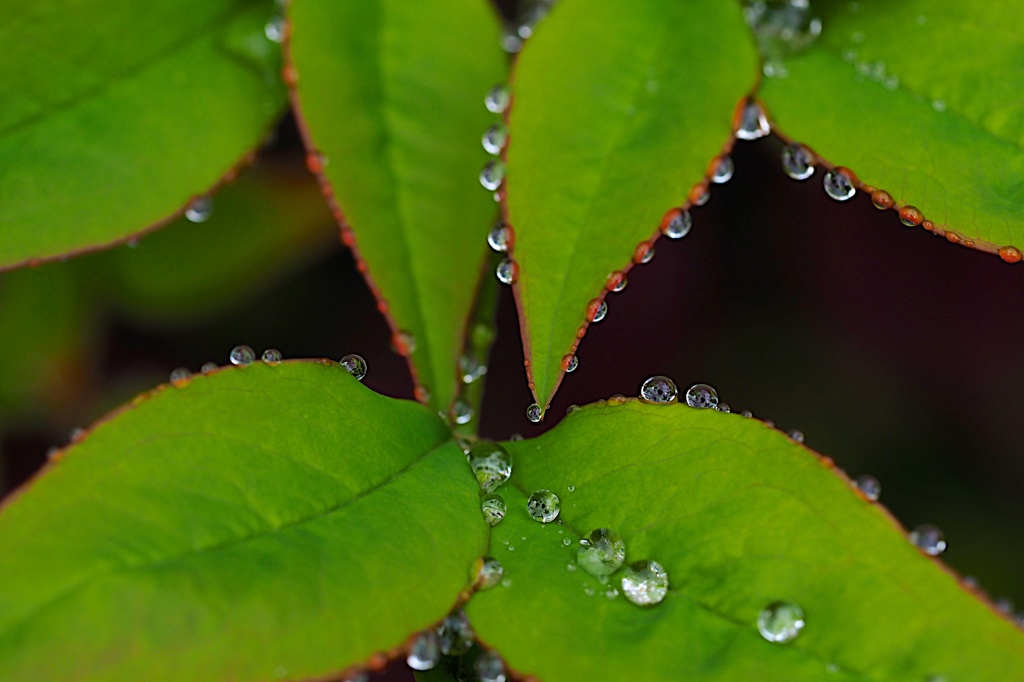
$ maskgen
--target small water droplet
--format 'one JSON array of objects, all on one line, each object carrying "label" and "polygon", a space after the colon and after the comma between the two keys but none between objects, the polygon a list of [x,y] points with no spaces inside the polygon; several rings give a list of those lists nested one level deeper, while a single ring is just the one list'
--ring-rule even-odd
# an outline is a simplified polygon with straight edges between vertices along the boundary
[{"label": "small water droplet", "polygon": [[702,181],[703,182],[696,183],[690,190],[688,194],[688,198],[692,205],[700,207],[704,205],[710,200],[710,191],[707,183]]},{"label": "small water droplet", "polygon": [[511,457],[505,449],[498,443],[488,440],[479,440],[470,447],[469,458],[469,464],[479,485],[484,491],[489,493],[493,492],[507,481],[511,477],[513,467]]},{"label": "small water droplet", "polygon": [[568,492],[570,492],[571,493],[576,491],[576,486],[574,485],[568,485],[567,488]]},{"label": "small water droplet", "polygon": [[736,137],[742,140],[751,141],[762,138],[770,133],[770,125],[763,109],[756,101],[751,100],[744,104],[740,115],[739,125],[736,131]]},{"label": "small water droplet", "polygon": [[678,389],[673,380],[668,377],[660,375],[656,375],[651,377],[644,381],[640,389],[639,397],[642,402],[653,404],[668,404],[676,402],[678,395]]},{"label": "small water droplet", "polygon": [[345,369],[355,378],[361,382],[366,375],[368,367],[366,361],[360,355],[354,354],[348,354],[341,358],[340,362],[341,366]]},{"label": "small water droplet", "polygon": [[498,560],[492,557],[485,557],[477,561],[475,583],[479,590],[487,590],[497,585],[503,579],[503,567]]},{"label": "small water droplet", "polygon": [[474,410],[469,404],[459,398],[452,404],[452,417],[455,424],[460,425],[468,424],[472,419],[474,415]]},{"label": "small water droplet", "polygon": [[506,513],[506,505],[502,497],[496,494],[489,494],[484,497],[481,503],[481,510],[484,518],[492,527],[498,524],[504,517]]},{"label": "small water droplet", "polygon": [[747,418],[751,418],[753,417],[753,413],[748,410],[744,410],[740,413],[742,417]]},{"label": "small water droplet", "polygon": [[496,269],[496,278],[502,283],[508,285],[514,284],[517,280],[518,276],[518,266],[516,262],[508,257],[500,261]]},{"label": "small water droplet", "polygon": [[507,110],[511,99],[511,93],[509,87],[503,84],[497,84],[490,89],[485,97],[484,101],[486,109],[492,113],[501,114]]},{"label": "small water droplet", "polygon": [[212,213],[212,199],[206,195],[192,200],[185,211],[185,216],[188,221],[198,224],[206,222],[210,217]]},{"label": "small water droplet", "polygon": [[238,345],[231,350],[229,354],[229,360],[232,365],[241,366],[250,365],[255,359],[255,353],[252,348],[246,345]]},{"label": "small water droplet", "polygon": [[617,293],[622,291],[626,288],[628,281],[626,274],[621,271],[615,271],[610,273],[606,281],[606,289],[611,292]]},{"label": "small water droplet", "polygon": [[893,198],[889,193],[884,190],[877,190],[871,194],[871,200],[874,207],[879,210],[886,210],[891,208],[896,204]]},{"label": "small water droplet", "polygon": [[850,176],[840,168],[834,168],[826,173],[823,179],[823,186],[825,191],[828,196],[837,201],[847,201],[855,195],[856,189]]},{"label": "small water droplet", "polygon": [[471,384],[486,375],[488,367],[480,362],[476,355],[471,352],[468,352],[459,358],[459,366],[461,375],[461,379],[464,384]]},{"label": "small water droplet", "polygon": [[564,538],[561,543],[565,546],[569,546],[572,544],[572,540],[569,538]]},{"label": "small water droplet", "polygon": [[202,374],[208,374],[218,369],[218,365],[214,362],[206,362],[201,366],[200,370]]},{"label": "small water droplet", "polygon": [[414,353],[417,347],[417,341],[414,335],[410,332],[404,330],[400,330],[391,335],[390,344],[392,351],[401,356],[406,357]]},{"label": "small water droplet", "polygon": [[728,403],[720,402],[716,409],[720,412],[727,413],[731,413],[731,408]]},{"label": "small water droplet", "polygon": [[794,142],[785,146],[782,151],[782,163],[785,173],[791,178],[797,180],[804,180],[812,176],[815,171],[814,156],[805,146]]},{"label": "small water droplet", "polygon": [[854,484],[869,501],[876,501],[880,498],[881,488],[880,482],[875,477],[865,474],[855,479]]},{"label": "small water droplet", "polygon": [[611,587],[605,593],[606,598],[610,600],[614,600],[618,597],[620,593],[617,588]]},{"label": "small water droplet", "polygon": [[487,153],[495,156],[499,155],[504,147],[507,140],[507,129],[503,123],[495,123],[485,131],[481,139],[482,146]]},{"label": "small water droplet", "polygon": [[761,611],[757,619],[757,626],[760,633],[765,640],[775,643],[786,643],[796,638],[805,625],[803,610],[794,603],[778,601],[771,604]]},{"label": "small water droplet", "polygon": [[932,108],[937,112],[944,112],[947,107],[945,100],[941,99],[936,99],[932,101]]},{"label": "small water droplet", "polygon": [[524,41],[518,34],[515,28],[507,26],[503,28],[501,37],[499,43],[503,51],[509,54],[517,54],[522,48]]},{"label": "small water droplet", "polygon": [[602,321],[606,317],[608,310],[607,302],[603,300],[593,299],[588,305],[587,312],[587,316],[590,322],[597,323]]},{"label": "small water droplet", "polygon": [[524,441],[524,436],[523,438],[522,434],[517,433],[513,433],[509,438],[510,441],[515,442]]},{"label": "small water droplet", "polygon": [[562,357],[561,365],[564,371],[568,373],[574,372],[578,368],[579,362],[578,357],[573,354],[568,354]]},{"label": "small water droplet", "polygon": [[934,525],[924,524],[917,527],[910,533],[909,538],[912,544],[913,544],[930,556],[936,556],[941,554],[947,549],[947,544],[942,531]]},{"label": "small water droplet", "polygon": [[482,169],[479,175],[480,184],[486,189],[490,191],[496,190],[500,187],[505,175],[505,164],[499,160],[491,160]]},{"label": "small water droplet", "polygon": [[267,39],[275,43],[280,43],[283,41],[284,33],[284,16],[276,16],[268,21],[264,28],[264,32]]},{"label": "small water droplet", "polygon": [[903,206],[899,211],[899,219],[904,226],[911,227],[920,226],[924,219],[924,217],[921,211],[912,205]]},{"label": "small water droplet", "polygon": [[591,597],[595,595],[596,591],[593,586],[587,583],[584,583],[584,594]]},{"label": "small water droplet", "polygon": [[464,654],[472,647],[475,635],[464,612],[460,609],[447,616],[438,627],[437,632],[439,647],[442,654],[450,656],[458,656]]},{"label": "small water droplet", "polygon": [[476,660],[474,666],[479,682],[506,682],[505,668],[502,660],[496,652],[492,651],[488,651],[480,654]]},{"label": "small water droplet", "polygon": [[87,433],[86,429],[79,427],[73,429],[70,433],[70,443],[78,443],[82,441],[86,437]]},{"label": "small water droplet", "polygon": [[686,236],[689,232],[692,226],[692,218],[689,212],[685,209],[675,208],[667,212],[663,218],[660,227],[661,232],[670,239],[680,239]]},{"label": "small water droplet", "polygon": [[636,264],[647,264],[652,260],[655,254],[655,250],[650,242],[644,241],[645,242],[640,242],[634,250],[633,261]]},{"label": "small water droplet", "polygon": [[667,594],[669,582],[667,573],[658,562],[644,560],[635,562],[628,567],[625,574],[621,579],[622,592],[630,602],[642,606],[654,605],[661,602]]},{"label": "small water droplet", "polygon": [[265,363],[271,365],[275,365],[281,362],[283,357],[281,352],[275,348],[265,349],[260,359]]},{"label": "small water droplet", "polygon": [[1005,596],[1003,596],[996,599],[994,603],[995,608],[1005,614],[1010,616],[1014,615],[1015,607],[1013,600]]},{"label": "small water droplet", "polygon": [[733,177],[735,168],[732,158],[728,155],[721,155],[718,159],[714,172],[711,177],[712,182],[716,184],[723,184],[727,182]]},{"label": "small water droplet", "polygon": [[577,570],[577,566],[574,562],[569,562],[567,565],[566,570],[569,572],[574,572]]},{"label": "small water droplet", "polygon": [[488,244],[491,249],[496,252],[506,252],[508,249],[508,245],[510,234],[508,226],[503,223],[497,223],[488,234],[487,239]]},{"label": "small water droplet", "polygon": [[542,421],[544,417],[543,409],[536,403],[533,404],[529,405],[526,412],[527,419],[533,423],[538,423]]},{"label": "small water droplet", "polygon": [[625,560],[626,554],[626,547],[624,541],[615,531],[603,528],[593,530],[587,537],[580,540],[577,552],[577,563],[589,573],[596,577],[611,575],[621,567]]},{"label": "small water droplet", "polygon": [[437,633],[433,631],[424,631],[418,636],[411,648],[406,660],[407,664],[412,670],[425,671],[433,669],[440,659],[440,653]]},{"label": "small water droplet", "polygon": [[169,377],[170,383],[176,386],[182,386],[187,384],[191,378],[192,372],[186,368],[180,367],[175,369],[171,372]]},{"label": "small water droplet", "polygon": [[607,404],[611,406],[617,406],[626,404],[628,400],[625,395],[619,394],[614,394],[607,399]]},{"label": "small water droplet", "polygon": [[579,405],[572,404],[567,407],[566,414],[571,414],[580,410],[581,409]]},{"label": "small water droplet", "polygon": [[719,403],[719,398],[716,390],[708,384],[699,383],[691,386],[687,391],[685,397],[687,405],[693,408],[704,409],[716,409]]},{"label": "small water droplet", "polygon": [[558,517],[560,510],[560,501],[557,495],[549,490],[538,490],[531,495],[528,501],[527,510],[530,516],[535,520],[542,523],[549,523],[553,521]]},{"label": "small water droplet", "polygon": [[802,431],[795,429],[793,429],[787,432],[789,439],[797,443],[804,443],[805,437]]}]

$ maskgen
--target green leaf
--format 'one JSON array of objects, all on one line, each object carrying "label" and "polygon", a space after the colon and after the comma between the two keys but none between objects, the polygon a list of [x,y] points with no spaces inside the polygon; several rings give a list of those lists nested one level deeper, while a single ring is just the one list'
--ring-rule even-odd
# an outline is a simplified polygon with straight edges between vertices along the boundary
[{"label": "green leaf", "polygon": [[421,404],[384,398],[363,387],[335,363],[288,362],[277,366],[257,365],[194,377],[186,387],[163,387],[103,421],[3,509],[0,522],[0,678],[7,680],[260,680],[325,676],[401,644],[410,634],[442,618],[467,582],[467,569],[486,543],[477,492],[461,451],[442,422]]},{"label": "green leaf", "polygon": [[[952,241],[970,241],[977,248],[994,252],[1006,245],[1024,246],[1024,101],[1014,95],[1024,81],[1024,54],[1017,26],[1022,15],[1019,3],[1002,0],[990,3],[912,0],[896,3],[822,3],[814,6],[822,12],[823,32],[818,42],[804,53],[785,61],[790,77],[764,79],[760,93],[781,133],[809,146],[831,163],[851,168],[863,183],[888,191],[900,205],[916,205],[940,234],[950,231]],[[1004,259],[1019,260],[1019,254],[1004,251]]]},{"label": "green leaf", "polygon": [[689,188],[704,178],[707,166],[729,141],[733,111],[739,99],[751,89],[757,63],[752,41],[737,2],[656,0],[628,4],[617,0],[566,0],[558,4],[525,47],[516,67],[509,124],[511,142],[507,153],[507,218],[515,230],[515,258],[519,266],[517,290],[524,344],[539,405],[547,406],[562,375],[561,357],[574,350],[589,300],[602,294],[609,273],[628,267],[637,243],[653,237],[666,210],[686,203]]},{"label": "green leaf", "polygon": [[[581,409],[539,439],[506,444],[515,464],[512,483],[499,490],[509,506],[505,519],[492,530],[490,553],[502,562],[510,584],[475,595],[466,610],[483,642],[500,650],[512,668],[550,682],[587,679],[798,682],[829,680],[915,681],[930,679],[988,681],[1024,679],[1024,634],[958,585],[955,575],[914,548],[884,509],[856,494],[846,479],[809,451],[756,420],[678,405],[656,406],[630,402],[621,406],[601,404]],[[579,538],[597,528],[613,528],[626,541],[626,562],[654,559],[668,571],[671,589],[662,604],[643,608],[604,592],[620,585],[623,568],[604,586],[581,569],[570,571]],[[779,599],[800,605],[807,623],[798,638],[786,644],[768,643],[755,626],[760,610]],[[548,488],[561,496],[561,525],[536,523],[525,512],[526,492]]]},{"label": "green leaf", "polygon": [[278,71],[280,50],[262,34],[273,3],[248,0],[164,0],[149,3],[88,1],[69,4],[47,0],[10,5],[0,32],[0,39],[7,47],[0,68],[4,106],[0,112],[0,158],[4,159],[0,182],[0,267],[101,248],[178,214],[191,198],[208,190],[263,138],[284,104]]},{"label": "green leaf", "polygon": [[339,219],[357,234],[357,255],[368,266],[375,295],[386,301],[393,330],[411,332],[416,344],[410,359],[417,385],[428,387],[433,405],[444,408],[451,402],[457,383],[457,361],[485,247],[485,236],[498,212],[490,195],[480,187],[477,177],[487,157],[480,144],[481,133],[496,120],[483,106],[485,93],[508,72],[499,45],[499,26],[486,0],[383,0],[376,2],[307,0],[293,5],[290,57],[298,77],[295,99],[315,168],[320,166],[344,217]]}]

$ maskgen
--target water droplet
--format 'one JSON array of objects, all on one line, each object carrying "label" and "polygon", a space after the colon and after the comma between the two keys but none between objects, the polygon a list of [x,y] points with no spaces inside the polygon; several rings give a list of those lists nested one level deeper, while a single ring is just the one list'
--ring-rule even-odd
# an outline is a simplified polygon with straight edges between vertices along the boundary
[{"label": "water droplet", "polygon": [[499,223],[492,228],[487,237],[487,241],[490,248],[496,252],[506,252],[508,249],[508,245],[510,234],[508,227],[503,223]]},{"label": "water droplet", "polygon": [[626,274],[621,271],[615,271],[610,273],[606,281],[606,289],[611,292],[617,293],[622,291],[626,288],[628,281]]},{"label": "water droplet", "polygon": [[787,432],[787,436],[793,441],[797,443],[804,443],[805,437],[802,431],[794,429]]},{"label": "water droplet", "polygon": [[625,395],[619,394],[614,394],[607,399],[607,404],[611,406],[617,406],[626,404],[628,400]]},{"label": "water droplet", "polygon": [[739,124],[736,131],[736,137],[742,140],[750,141],[759,139],[769,134],[770,130],[770,125],[763,109],[757,102],[752,100],[744,103],[740,116]]},{"label": "water droplet", "polygon": [[574,572],[577,570],[577,566],[574,562],[569,562],[566,567],[566,570],[570,572]]},{"label": "water droplet", "polygon": [[610,575],[619,569],[624,562],[626,554],[626,546],[621,537],[614,530],[600,528],[592,531],[590,535],[580,540],[577,555],[577,563],[589,573],[596,577]]},{"label": "water droplet", "polygon": [[700,207],[704,205],[710,200],[710,193],[707,182],[703,182],[696,183],[690,190],[688,194],[688,198],[692,205]]},{"label": "water droplet", "polygon": [[667,594],[669,582],[667,573],[657,561],[636,561],[628,567],[625,574],[621,579],[622,592],[628,600],[635,604],[642,606],[654,605],[661,602]]},{"label": "water droplet", "polygon": [[884,190],[877,190],[871,194],[871,200],[874,207],[880,210],[886,210],[891,208],[895,205],[895,201],[891,195]]},{"label": "water droplet", "polygon": [[478,440],[471,448],[469,454],[469,464],[480,486],[484,491],[489,493],[493,492],[508,480],[512,472],[512,459],[506,450],[498,443],[488,440]]},{"label": "water droplet", "polygon": [[505,175],[505,164],[499,160],[491,160],[482,169],[479,175],[480,184],[486,189],[490,191],[496,190],[500,187]]},{"label": "water droplet", "polygon": [[867,499],[873,502],[879,499],[881,491],[881,487],[880,483],[875,477],[864,474],[855,479],[854,484]]},{"label": "water droplet", "polygon": [[753,413],[748,410],[744,410],[740,413],[742,417],[747,418],[751,418],[753,417]]},{"label": "water droplet", "polygon": [[464,612],[461,609],[450,614],[442,621],[437,630],[439,648],[444,655],[457,656],[464,654],[472,647],[475,635]]},{"label": "water droplet", "polygon": [[716,409],[719,403],[719,398],[716,390],[708,384],[699,383],[691,386],[687,391],[685,397],[687,405],[694,408],[703,409]]},{"label": "water droplet", "polygon": [[936,99],[932,101],[932,108],[937,112],[943,112],[946,110],[947,106],[945,101],[941,99]]},{"label": "water droplet", "polygon": [[469,404],[459,398],[452,404],[452,417],[456,425],[464,425],[469,423],[472,419],[474,415],[474,410]]},{"label": "water droplet", "polygon": [[461,379],[464,384],[471,384],[486,375],[488,367],[480,362],[473,352],[468,352],[459,358],[459,366],[461,374]]},{"label": "water droplet", "polygon": [[200,370],[202,374],[208,374],[218,369],[218,365],[214,362],[206,362],[201,366]]},{"label": "water droplet", "polygon": [[607,302],[603,300],[593,299],[588,305],[587,312],[587,316],[590,322],[597,323],[602,321],[606,317],[608,309]]},{"label": "water droplet", "polygon": [[505,112],[510,104],[511,96],[510,88],[503,84],[499,84],[492,87],[487,94],[484,101],[486,109],[492,113],[501,114]]},{"label": "water droplet", "polygon": [[568,485],[567,488],[568,492],[570,492],[571,493],[576,491],[576,486],[574,485]]},{"label": "water droplet", "polygon": [[513,433],[509,438],[510,441],[515,442],[524,441],[524,436],[523,438],[522,434],[517,433]]},{"label": "water droplet", "polygon": [[579,405],[572,404],[567,407],[566,414],[571,414],[580,410],[581,409]]},{"label": "water droplet", "polygon": [[209,219],[212,213],[212,199],[206,195],[192,200],[185,211],[185,215],[186,219],[193,223],[204,223]]},{"label": "water droplet", "polygon": [[433,669],[440,659],[440,655],[438,637],[436,631],[424,631],[418,636],[411,648],[406,660],[407,664],[412,670],[425,671]]},{"label": "water droplet", "polygon": [[634,250],[633,259],[632,259],[635,264],[647,264],[652,260],[655,254],[654,248],[650,242],[645,241],[639,243]]},{"label": "water droplet", "polygon": [[260,358],[264,363],[272,365],[279,364],[282,360],[282,354],[279,350],[272,348],[265,350]]},{"label": "water droplet", "polygon": [[486,590],[495,586],[502,580],[503,574],[503,568],[499,561],[492,557],[485,557],[477,561],[477,569],[474,584],[481,590]]},{"label": "water droplet", "polygon": [[487,651],[479,655],[476,660],[474,666],[479,682],[506,682],[505,668],[502,660],[498,654],[493,651]]},{"label": "water droplet", "polygon": [[503,123],[496,123],[485,131],[481,139],[482,146],[487,153],[496,156],[500,154],[507,140],[507,129]]},{"label": "water droplet", "polygon": [[716,184],[723,184],[727,182],[733,177],[735,168],[734,163],[731,157],[727,155],[721,155],[718,159],[714,172],[711,177],[712,182]]},{"label": "water droplet", "polygon": [[660,227],[661,232],[670,239],[680,239],[688,234],[692,226],[692,218],[689,212],[685,209],[675,208],[667,212],[663,218]]},{"label": "water droplet", "polygon": [[538,423],[542,421],[544,417],[543,409],[536,403],[533,404],[529,405],[526,412],[527,419],[533,423]]},{"label": "water droplet", "polygon": [[246,345],[240,345],[235,347],[230,351],[229,358],[231,364],[238,366],[243,366],[250,365],[255,359],[255,353],[252,348]]},{"label": "water droplet", "polygon": [[660,375],[656,375],[651,377],[644,381],[640,389],[639,397],[642,402],[653,404],[667,404],[676,402],[678,395],[678,389],[675,383],[668,377]]},{"label": "water droplet", "polygon": [[804,180],[810,177],[815,171],[814,156],[805,146],[794,142],[785,146],[782,151],[782,161],[783,169],[790,178],[797,180]]},{"label": "water droplet", "polygon": [[417,345],[416,337],[410,332],[404,330],[400,330],[391,335],[390,344],[392,351],[402,356],[406,357],[415,352]]},{"label": "water droplet", "polygon": [[87,433],[86,429],[79,427],[73,429],[70,433],[70,437],[69,439],[71,443],[78,443],[82,441],[86,437]]},{"label": "water droplet", "polygon": [[368,369],[366,361],[360,355],[354,354],[348,354],[341,358],[340,362],[341,366],[349,372],[357,380],[362,381],[366,374]]},{"label": "water droplet", "polygon": [[284,33],[284,16],[276,16],[265,24],[264,32],[267,39],[276,43],[280,43],[283,41]]},{"label": "water droplet", "polygon": [[505,26],[502,31],[502,35],[499,43],[503,51],[510,54],[516,54],[521,50],[524,41],[518,34],[515,28]]},{"label": "water droplet", "polygon": [[572,540],[569,538],[563,538],[562,543],[565,546],[569,546],[572,544]]},{"label": "water droplet", "polygon": [[1006,596],[1002,596],[995,600],[994,606],[1001,612],[1010,616],[1014,615],[1015,607],[1013,600]]},{"label": "water droplet", "polygon": [[169,377],[170,383],[176,386],[181,386],[187,384],[191,378],[192,372],[186,368],[180,367],[175,369],[171,372]]},{"label": "water droplet", "polygon": [[585,583],[584,586],[584,595],[593,597],[596,592],[592,585]]},{"label": "water droplet", "polygon": [[908,227],[915,227],[920,225],[924,219],[922,212],[914,206],[909,205],[902,207],[899,211],[899,217],[902,224]]},{"label": "water droplet", "polygon": [[773,602],[760,612],[757,619],[757,626],[760,633],[765,640],[775,643],[783,643],[791,641],[796,638],[805,625],[803,610],[793,602]]},{"label": "water droplet", "polygon": [[731,408],[728,403],[720,402],[716,409],[720,412],[727,413],[731,413]]},{"label": "water droplet", "polygon": [[549,523],[555,520],[559,514],[560,508],[560,502],[558,496],[549,490],[538,490],[531,495],[528,501],[527,510],[531,517],[535,520],[542,523]]},{"label": "water droplet", "polygon": [[514,284],[517,280],[518,276],[518,266],[516,262],[508,257],[500,261],[496,269],[496,278],[502,283],[508,285]]},{"label": "water droplet", "polygon": [[834,168],[826,173],[823,179],[823,186],[827,195],[833,199],[839,201],[847,201],[855,195],[856,189],[850,176],[840,168]]},{"label": "water droplet", "polygon": [[484,518],[492,527],[498,524],[504,517],[506,513],[506,504],[501,496],[496,494],[491,494],[484,497],[481,503],[481,510]]},{"label": "water droplet", "polygon": [[754,31],[758,46],[767,61],[777,61],[790,54],[794,54],[805,49],[818,38],[822,30],[822,23],[819,18],[812,16],[809,0],[784,0],[780,2],[771,2],[764,0],[755,0],[746,4],[744,8],[744,16],[748,24]]},{"label": "water droplet", "polygon": [[1016,247],[1010,245],[1001,247],[998,251],[1000,257],[1007,263],[1016,263],[1024,259],[1024,254]]},{"label": "water droplet", "polygon": [[917,527],[910,533],[909,538],[912,544],[913,544],[930,556],[936,556],[941,554],[946,550],[947,546],[943,532],[938,528],[933,525],[925,524]]}]

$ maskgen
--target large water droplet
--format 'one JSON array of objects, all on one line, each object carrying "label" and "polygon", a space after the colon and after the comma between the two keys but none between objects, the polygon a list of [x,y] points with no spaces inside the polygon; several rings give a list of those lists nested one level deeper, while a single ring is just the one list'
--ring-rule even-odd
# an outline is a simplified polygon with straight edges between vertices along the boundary
[{"label": "large water droplet", "polygon": [[507,227],[504,223],[497,223],[488,234],[487,241],[490,248],[496,252],[506,252],[508,248],[509,235],[509,231]]},{"label": "large water droplet", "polygon": [[439,648],[444,655],[457,656],[464,654],[472,647],[475,635],[464,612],[460,609],[450,614],[442,621],[437,630]]},{"label": "large water droplet", "polygon": [[854,184],[849,176],[838,168],[834,168],[826,173],[823,179],[823,186],[827,195],[833,199],[839,201],[847,201],[855,195],[856,191]]},{"label": "large water droplet", "polygon": [[452,418],[457,425],[464,425],[469,423],[472,419],[474,415],[474,410],[469,404],[459,398],[452,404]]},{"label": "large water droplet", "polygon": [[497,114],[501,114],[505,112],[509,105],[511,97],[510,89],[505,84],[499,84],[492,87],[487,94],[484,101],[486,109],[491,112]]},{"label": "large water droplet", "polygon": [[412,670],[425,671],[433,669],[440,659],[440,654],[438,637],[436,631],[425,631],[418,636],[411,648],[406,660],[407,664]]},{"label": "large water droplet", "polygon": [[231,350],[229,354],[229,359],[232,365],[243,366],[250,365],[255,359],[256,355],[252,348],[246,345],[238,345]]},{"label": "large water droplet", "polygon": [[489,154],[496,156],[500,154],[507,140],[507,129],[503,123],[496,123],[485,131],[481,139],[481,143],[485,151]]},{"label": "large water droplet", "polygon": [[794,603],[778,601],[771,604],[761,611],[757,619],[757,627],[763,638],[770,642],[779,643],[789,642],[796,638],[805,625],[803,610]]},{"label": "large water droplet", "polygon": [[770,125],[764,111],[756,101],[748,101],[743,107],[740,117],[739,125],[736,131],[736,137],[743,140],[750,141],[759,139],[769,134],[770,130]]},{"label": "large water droplet", "polygon": [[694,408],[703,409],[716,409],[719,403],[719,398],[716,390],[708,384],[699,383],[691,386],[687,391],[685,397],[687,405]]},{"label": "large water droplet", "polygon": [[497,585],[502,580],[503,574],[503,568],[500,562],[496,559],[492,557],[484,557],[478,561],[476,575],[474,582],[478,589],[483,590],[489,589]]},{"label": "large water droplet", "polygon": [[499,160],[491,160],[482,169],[479,175],[480,184],[486,189],[490,191],[496,190],[500,187],[505,175],[505,164]]},{"label": "large water droplet", "polygon": [[265,349],[260,359],[265,363],[271,365],[275,365],[281,362],[283,357],[281,352],[275,348]]},{"label": "large water droplet", "polygon": [[671,239],[680,239],[688,234],[692,226],[692,218],[688,210],[676,208],[667,212],[663,218],[660,227],[661,232],[667,237]]},{"label": "large water droplet", "polygon": [[186,219],[193,223],[205,223],[211,216],[213,207],[211,198],[207,196],[202,196],[192,200],[185,211],[185,215]]},{"label": "large water droplet", "polygon": [[508,285],[514,284],[517,280],[518,276],[518,266],[516,262],[509,258],[504,258],[498,263],[496,270],[496,278],[502,283]]},{"label": "large water droplet", "polygon": [[553,521],[558,517],[560,510],[560,501],[557,495],[549,490],[538,490],[531,495],[528,501],[527,510],[531,517],[535,520],[542,523],[549,523]]},{"label": "large water droplet", "polygon": [[723,184],[727,182],[733,177],[735,168],[732,158],[728,155],[722,155],[718,160],[715,170],[711,178],[712,182],[719,184]]},{"label": "large water droplet", "polygon": [[360,355],[354,354],[348,354],[341,358],[340,362],[341,366],[345,369],[355,378],[360,381],[365,377],[368,369],[366,361]]},{"label": "large water droplet", "polygon": [[622,592],[632,603],[642,606],[647,606],[660,603],[665,597],[668,591],[669,580],[667,572],[657,561],[636,561],[628,567],[625,574],[621,579]]},{"label": "large water droplet", "polygon": [[529,405],[526,412],[527,419],[533,423],[538,423],[543,420],[544,414],[542,408],[536,403]]},{"label": "large water droplet", "polygon": [[869,501],[876,501],[879,499],[881,491],[881,483],[874,477],[866,474],[858,477],[853,483]]},{"label": "large water droplet", "polygon": [[678,395],[678,389],[673,380],[668,377],[660,375],[656,375],[645,380],[640,389],[639,399],[645,403],[658,404],[667,404],[676,402]]},{"label": "large water droplet", "polygon": [[815,172],[814,158],[813,154],[803,145],[794,142],[785,146],[782,151],[782,161],[783,169],[790,178],[797,180],[804,180],[810,177]]},{"label": "large water droplet", "polygon": [[577,563],[589,573],[595,577],[610,575],[620,568],[625,560],[626,552],[625,543],[617,533],[609,529],[601,529],[593,530],[589,536],[580,540],[577,556]]},{"label": "large water droplet", "polygon": [[506,682],[506,678],[504,663],[498,654],[493,651],[487,651],[479,655],[475,662],[474,666],[479,682]]},{"label": "large water droplet", "polygon": [[498,524],[504,517],[506,513],[506,505],[502,497],[496,494],[491,494],[484,497],[481,503],[481,510],[484,518],[492,527]]},{"label": "large water droplet", "polygon": [[512,459],[506,450],[498,443],[487,440],[479,440],[470,447],[469,458],[470,466],[480,486],[484,491],[489,493],[494,491],[508,480],[512,472]]},{"label": "large water droplet", "polygon": [[947,544],[942,531],[934,525],[926,524],[917,527],[911,532],[909,538],[912,543],[927,554],[932,556],[936,556],[943,553],[947,549]]}]

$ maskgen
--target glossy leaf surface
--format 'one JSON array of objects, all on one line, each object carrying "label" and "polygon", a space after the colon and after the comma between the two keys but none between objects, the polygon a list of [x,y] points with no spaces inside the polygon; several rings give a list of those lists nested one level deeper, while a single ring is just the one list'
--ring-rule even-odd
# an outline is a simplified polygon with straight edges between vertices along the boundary
[{"label": "glossy leaf surface", "polygon": [[[881,507],[866,500],[812,453],[756,420],[678,405],[656,406],[631,402],[621,406],[596,405],[583,409],[537,440],[507,443],[516,465],[512,483],[502,488],[509,514],[492,531],[490,552],[503,563],[509,583],[475,595],[467,610],[483,642],[500,650],[514,669],[550,682],[585,679],[619,679],[783,682],[832,680],[1003,680],[1024,677],[1024,634],[960,587],[955,577],[911,545]],[[662,603],[644,608],[605,592],[620,585],[623,568],[605,586],[578,567],[567,569],[575,560],[578,539],[598,527],[616,530],[626,542],[626,561],[655,560],[667,570],[671,588]],[[755,625],[762,609],[776,601],[794,602],[804,610],[806,625],[797,638],[785,644],[767,642]],[[561,524],[538,524],[526,514],[526,494],[546,488],[561,496]]]},{"label": "glossy leaf surface", "polygon": [[505,58],[498,45],[498,22],[487,0],[384,0],[377,2],[307,0],[293,4],[290,56],[299,81],[294,96],[310,149],[344,216],[343,222],[355,232],[359,256],[368,267],[374,292],[385,301],[394,331],[408,331],[416,341],[410,359],[420,385],[428,387],[433,406],[446,407],[454,396],[458,358],[489,229],[498,212],[490,193],[481,188],[477,176],[488,158],[481,146],[481,134],[496,118],[483,107],[487,90],[506,76]]},{"label": "glossy leaf surface", "polygon": [[0,111],[0,225],[0,267],[100,248],[174,216],[196,195],[205,193],[261,141],[285,103],[279,76],[280,49],[263,34],[274,9],[270,0],[201,0],[109,3],[92,0],[71,4],[49,1],[10,4],[0,34],[7,49],[0,66],[0,91],[4,104]]},{"label": "glossy leaf surface", "polygon": [[1022,15],[1019,4],[1005,0],[989,3],[912,0],[906,2],[818,3],[813,7],[822,13],[823,29],[820,40],[804,53],[787,59],[789,78],[768,78],[762,84],[761,95],[781,133],[808,145],[833,164],[850,167],[862,182],[888,191],[898,203],[914,205],[943,232],[949,230],[989,251],[1007,245],[1024,246],[1024,101],[1017,95],[1024,80],[1024,44],[1016,28]]},{"label": "glossy leaf surface", "polygon": [[711,0],[626,3],[610,0],[567,0],[559,2],[525,47],[515,68],[507,161],[507,217],[516,232],[514,255],[519,265],[518,293],[524,342],[539,404],[546,406],[562,373],[561,358],[573,348],[589,301],[602,293],[609,273],[627,266],[637,244],[655,234],[666,210],[683,204],[692,185],[703,179],[709,163],[729,140],[733,111],[738,101],[752,87],[757,66],[753,44],[738,3]]},{"label": "glossy leaf surface", "polygon": [[85,440],[71,448],[37,480],[9,501],[0,516],[0,676],[5,680],[225,680],[301,679],[334,673],[402,643],[410,633],[442,618],[466,582],[467,568],[486,542],[474,483],[444,424],[423,405],[385,398],[367,390],[336,364],[289,362],[277,366],[257,365],[195,377],[186,387],[165,387],[95,426]]}]

